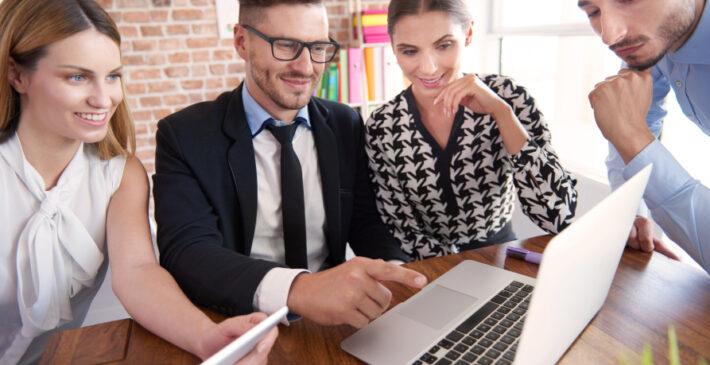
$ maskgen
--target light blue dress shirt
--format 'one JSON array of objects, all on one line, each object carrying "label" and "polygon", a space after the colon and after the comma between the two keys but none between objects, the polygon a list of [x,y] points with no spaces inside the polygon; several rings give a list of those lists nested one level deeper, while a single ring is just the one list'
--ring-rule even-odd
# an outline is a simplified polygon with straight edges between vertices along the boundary
[{"label": "light blue dress shirt", "polygon": [[[631,177],[649,163],[654,163],[653,171],[644,195],[644,200],[654,219],[663,229],[670,238],[686,250],[705,270],[710,272],[710,190],[691,177],[670,153],[659,141],[655,140],[625,166],[617,151],[610,144],[610,153],[607,162],[609,180],[614,189]],[[706,134],[710,136],[710,6],[705,6],[699,23],[693,34],[682,47],[673,53],[668,53],[652,70],[653,82],[653,101],[647,116],[647,123],[652,133],[658,138],[662,132],[663,120],[667,113],[663,107],[664,101],[672,86],[683,113]]]}]

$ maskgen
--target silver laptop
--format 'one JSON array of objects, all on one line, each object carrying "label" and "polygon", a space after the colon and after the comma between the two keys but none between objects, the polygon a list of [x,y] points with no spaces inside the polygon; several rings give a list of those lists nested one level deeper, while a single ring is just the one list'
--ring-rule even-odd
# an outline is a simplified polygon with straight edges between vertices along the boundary
[{"label": "silver laptop", "polygon": [[372,364],[511,364],[555,364],[600,309],[608,293],[651,170],[650,164],[548,243],[536,279],[470,260],[464,261],[431,283],[418,293],[389,311],[342,342],[342,349],[363,361]]}]

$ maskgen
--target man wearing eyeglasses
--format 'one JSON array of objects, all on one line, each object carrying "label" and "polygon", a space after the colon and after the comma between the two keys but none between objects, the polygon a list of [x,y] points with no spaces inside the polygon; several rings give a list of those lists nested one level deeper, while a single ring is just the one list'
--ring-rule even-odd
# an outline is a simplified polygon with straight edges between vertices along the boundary
[{"label": "man wearing eyeglasses", "polygon": [[423,275],[388,262],[360,257],[344,262],[346,241],[359,256],[392,260],[407,260],[396,241],[379,219],[367,175],[362,122],[355,111],[344,105],[312,97],[327,62],[332,61],[339,47],[328,35],[328,24],[324,4],[318,0],[241,0],[239,22],[234,32],[236,50],[245,63],[245,81],[233,91],[222,94],[214,101],[196,104],[166,118],[158,123],[154,193],[161,264],[171,272],[187,295],[197,304],[231,315],[257,310],[270,313],[287,304],[292,314],[300,315],[325,325],[348,324],[361,328],[388,308],[391,294],[378,280],[390,280],[421,288],[427,281]]}]

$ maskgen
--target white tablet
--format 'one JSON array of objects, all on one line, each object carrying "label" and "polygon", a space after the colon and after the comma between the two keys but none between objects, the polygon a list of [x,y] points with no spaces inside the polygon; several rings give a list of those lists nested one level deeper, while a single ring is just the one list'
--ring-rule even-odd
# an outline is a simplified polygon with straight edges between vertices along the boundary
[{"label": "white tablet", "polygon": [[275,312],[252,328],[244,334],[233,341],[202,363],[202,365],[232,365],[250,352],[260,340],[264,338],[268,331],[275,326],[288,314],[288,307],[283,307]]}]

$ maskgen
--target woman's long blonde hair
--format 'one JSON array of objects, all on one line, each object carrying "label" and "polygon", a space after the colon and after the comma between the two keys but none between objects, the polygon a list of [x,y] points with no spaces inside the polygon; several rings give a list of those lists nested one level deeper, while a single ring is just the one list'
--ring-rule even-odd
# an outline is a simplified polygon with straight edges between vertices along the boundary
[{"label": "woman's long blonde hair", "polygon": [[[3,33],[0,37],[0,142],[12,136],[16,131],[20,113],[20,96],[10,84],[8,76],[10,58],[20,66],[29,70],[35,70],[38,62],[46,53],[48,45],[88,29],[94,29],[114,40],[120,49],[120,35],[115,24],[108,14],[94,0],[3,0],[0,4],[0,28]],[[104,139],[95,143],[102,158],[108,159],[114,156],[133,154],[135,150],[135,132],[132,117],[125,98],[126,93],[124,88],[124,98],[118,106],[110,121],[108,130]]]}]

